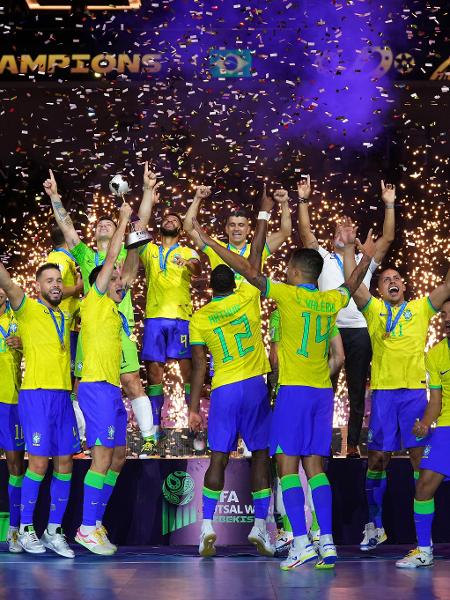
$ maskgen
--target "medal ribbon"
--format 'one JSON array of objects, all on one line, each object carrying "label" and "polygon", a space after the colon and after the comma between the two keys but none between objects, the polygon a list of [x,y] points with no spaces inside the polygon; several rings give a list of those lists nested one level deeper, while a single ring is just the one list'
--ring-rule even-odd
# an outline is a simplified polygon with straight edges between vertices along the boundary
[{"label": "medal ribbon", "polygon": [[74,257],[69,251],[64,248],[57,248],[56,247],[55,252],[61,252],[65,254],[67,256],[74,262],[76,263],[76,261]]},{"label": "medal ribbon", "polygon": [[96,252],[94,258],[95,263],[96,267],[103,264],[105,261],[105,259],[104,259],[100,262],[99,254],[100,253]]},{"label": "medal ribbon", "polygon": [[[47,306],[38,298],[38,302],[47,308],[53,321],[62,349],[64,346],[65,324],[65,318],[63,312],[58,307],[57,311]],[[55,311],[59,313],[61,317],[61,325],[59,325],[58,321],[55,315]]]},{"label": "medal ribbon", "polygon": [[[243,257],[247,249],[247,244],[246,242],[242,249],[239,251],[239,255]],[[228,243],[227,248],[228,250],[233,251],[232,248],[236,248],[235,247]]]},{"label": "medal ribbon", "polygon": [[403,302],[400,307],[398,312],[393,322],[392,319],[392,308],[388,303],[384,302],[386,308],[388,313],[386,324],[386,334],[390,334],[394,330],[400,319],[407,305],[407,302]]},{"label": "medal ribbon", "polygon": [[162,246],[159,246],[159,260],[160,270],[165,272],[167,268],[167,264],[170,254],[180,245],[177,243],[173,245],[169,248],[164,258],[164,250]]},{"label": "medal ribbon", "polygon": [[122,326],[128,338],[131,334],[131,331],[127,320],[124,314],[120,311],[118,311],[118,313],[120,316],[122,322]]},{"label": "medal ribbon", "polygon": [[5,340],[11,336],[13,325],[12,321],[10,321],[7,332],[0,324],[0,332],[2,336],[3,336]]}]

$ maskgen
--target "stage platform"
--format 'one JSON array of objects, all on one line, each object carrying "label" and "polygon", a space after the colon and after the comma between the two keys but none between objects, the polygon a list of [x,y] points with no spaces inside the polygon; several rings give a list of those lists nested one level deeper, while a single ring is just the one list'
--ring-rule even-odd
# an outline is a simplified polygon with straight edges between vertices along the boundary
[{"label": "stage platform", "polygon": [[[170,459],[127,460],[105,515],[105,522],[113,542],[121,546],[197,546],[201,522],[201,505],[203,478],[209,462],[206,458]],[[359,545],[362,530],[367,518],[365,487],[366,460],[332,458],[327,461],[327,472],[331,483],[333,496],[333,521],[335,542],[340,545]],[[250,460],[242,459],[231,459],[226,473],[225,486],[216,510],[215,523],[219,545],[227,546],[247,545],[247,536],[253,521],[253,510],[250,486]],[[388,469],[388,483],[384,506],[384,524],[390,544],[415,544],[413,513],[414,479],[409,459],[394,457]],[[72,539],[81,520],[84,476],[90,464],[90,460],[79,460],[74,463],[73,483],[67,512],[63,524],[69,539]],[[445,483],[440,486],[435,498],[436,514],[433,530],[434,543],[450,543],[450,522],[448,510],[450,503],[450,485]],[[40,536],[48,519],[50,473],[47,473],[40,491],[35,513],[35,525]],[[0,541],[6,533],[8,521],[7,475],[6,461],[0,460]],[[275,528],[272,515],[271,529]]]},{"label": "stage platform", "polygon": [[317,572],[312,564],[305,565],[291,572],[282,572],[279,567],[279,560],[255,556],[249,547],[219,549],[219,554],[214,559],[200,559],[193,548],[153,547],[122,547],[114,557],[97,557],[78,547],[75,560],[61,558],[49,553],[41,556],[0,554],[0,577],[2,597],[39,600],[98,600],[150,598],[154,600],[177,600],[184,598],[195,600],[297,600],[305,599],[363,600],[447,600],[450,596],[450,545],[436,545],[435,550],[435,563],[433,567],[409,571],[396,569],[394,562],[408,551],[408,546],[383,546],[378,548],[375,554],[363,555],[356,547],[338,547],[339,559],[334,570]]}]

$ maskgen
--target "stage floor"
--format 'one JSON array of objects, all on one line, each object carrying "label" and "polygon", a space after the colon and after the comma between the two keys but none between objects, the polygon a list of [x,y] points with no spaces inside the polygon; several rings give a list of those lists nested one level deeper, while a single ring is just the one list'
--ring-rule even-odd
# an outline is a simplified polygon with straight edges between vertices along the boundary
[{"label": "stage floor", "polygon": [[312,565],[306,565],[292,572],[282,572],[279,568],[279,559],[268,559],[252,555],[249,548],[219,548],[219,554],[213,559],[199,559],[193,547],[150,547],[144,548],[122,547],[114,557],[103,558],[92,555],[77,546],[75,560],[63,559],[49,553],[43,556],[0,554],[0,598],[32,598],[36,600],[71,599],[96,600],[150,598],[157,600],[177,600],[184,598],[195,600],[283,600],[291,599],[352,600],[434,600],[450,599],[450,544],[435,546],[435,563],[434,567],[408,571],[395,569],[394,561],[410,549],[406,546],[392,546],[380,547],[375,554],[363,555],[355,546],[338,548],[340,559],[334,571],[316,571]]}]

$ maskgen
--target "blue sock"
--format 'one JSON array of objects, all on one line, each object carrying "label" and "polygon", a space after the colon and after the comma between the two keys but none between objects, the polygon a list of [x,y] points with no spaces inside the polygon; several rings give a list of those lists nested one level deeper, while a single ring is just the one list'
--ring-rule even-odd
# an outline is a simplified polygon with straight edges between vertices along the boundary
[{"label": "blue sock", "polygon": [[40,485],[44,477],[44,476],[33,472],[27,469],[22,483],[21,504],[21,511],[20,520],[22,526],[33,524],[33,515],[39,492]]},{"label": "blue sock", "polygon": [[83,512],[82,525],[87,526],[95,526],[96,524],[98,506],[101,500],[101,496],[105,478],[105,475],[88,469],[84,481],[84,489]]},{"label": "blue sock", "polygon": [[9,506],[10,518],[10,527],[18,528],[20,524],[21,491],[23,482],[24,476],[18,476],[10,475],[8,485]]},{"label": "blue sock", "polygon": [[425,547],[431,547],[431,532],[435,509],[434,504],[434,498],[424,501],[414,500],[414,517],[418,546]]},{"label": "blue sock", "polygon": [[252,492],[253,501],[254,507],[254,518],[266,520],[267,518],[270,503],[271,493],[271,488],[267,488],[262,490]]},{"label": "blue sock", "polygon": [[105,477],[103,487],[101,493],[99,504],[97,505],[96,520],[102,522],[105,511],[115,486],[119,473],[109,469]]},{"label": "blue sock", "polygon": [[202,491],[203,501],[203,519],[207,519],[212,520],[214,515],[215,509],[221,493],[221,490],[212,490],[206,487],[203,487],[203,493]]},{"label": "blue sock", "polygon": [[161,413],[164,402],[164,395],[163,388],[162,384],[157,384],[155,385],[151,385],[146,388],[147,393],[149,397],[151,405],[153,418],[153,426],[160,426],[161,422]]},{"label": "blue sock", "polygon": [[311,490],[315,511],[317,516],[317,520],[320,525],[320,535],[332,535],[332,497],[330,484],[326,474],[324,473],[319,473],[308,480]]},{"label": "blue sock", "polygon": [[373,522],[377,528],[382,528],[382,506],[387,484],[386,471],[373,471],[368,469],[366,477],[366,493],[369,509],[369,522]]},{"label": "blue sock", "polygon": [[64,474],[53,471],[53,475],[51,483],[50,494],[51,498],[49,524],[60,526],[68,503],[70,492],[72,473]]},{"label": "blue sock", "polygon": [[291,525],[294,537],[306,535],[306,525],[304,503],[305,505],[305,498],[298,474],[290,474],[281,477],[280,481],[281,485],[284,505],[286,513]]}]

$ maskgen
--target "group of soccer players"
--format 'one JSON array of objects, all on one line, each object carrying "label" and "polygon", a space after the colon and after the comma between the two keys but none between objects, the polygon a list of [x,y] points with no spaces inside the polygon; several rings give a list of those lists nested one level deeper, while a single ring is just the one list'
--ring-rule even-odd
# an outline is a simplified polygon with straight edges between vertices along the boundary
[{"label": "group of soccer players", "polygon": [[[450,275],[425,298],[405,301],[405,283],[396,269],[384,269],[379,276],[380,300],[369,293],[370,277],[385,255],[394,236],[395,187],[381,183],[385,214],[383,235],[375,242],[370,231],[364,244],[357,239],[355,225],[345,216],[336,227],[333,253],[320,249],[309,225],[308,205],[312,187],[308,176],[298,184],[299,232],[305,247],[291,252],[284,284],[261,274],[265,260],[289,238],[292,226],[288,192],[278,188],[271,197],[264,189],[253,242],[248,242],[252,224],[241,210],[230,214],[226,224],[227,244],[211,238],[197,221],[199,209],[212,190],[200,185],[183,222],[176,212],[162,215],[159,239],[138,249],[124,250],[123,240],[132,209],[124,202],[118,220],[103,214],[96,225],[96,252],[81,241],[59,195],[52,171],[44,184],[58,225],[52,235],[56,247],[36,273],[36,301],[24,293],[0,263],[0,444],[6,452],[9,472],[10,526],[8,537],[10,552],[42,553],[49,549],[64,557],[74,557],[61,526],[69,497],[73,455],[79,450],[79,425],[83,427],[93,460],[84,482],[83,518],[75,540],[94,553],[108,555],[116,551],[103,524],[103,515],[125,460],[127,418],[120,387],[130,400],[144,439],[142,456],[150,454],[161,436],[164,366],[168,360],[179,360],[189,412],[189,427],[195,432],[201,431],[200,399],[208,367],[213,371],[207,442],[212,453],[203,488],[203,517],[199,551],[202,556],[215,555],[214,511],[224,484],[224,472],[240,434],[252,456],[251,481],[255,520],[248,538],[262,554],[272,556],[275,550],[266,527],[272,488],[270,456],[274,457],[290,536],[288,557],[280,564],[286,571],[314,560],[318,569],[332,568],[338,558],[332,537],[331,488],[322,464],[331,447],[334,393],[332,385],[347,354],[363,340],[361,335],[336,326],[336,320],[353,299],[366,322],[373,355],[371,371],[372,407],[369,428],[369,462],[366,481],[369,515],[360,549],[368,551],[387,539],[382,524],[382,504],[386,483],[386,470],[392,451],[407,447],[417,479],[414,508],[419,546],[396,565],[402,568],[433,564],[431,526],[434,511],[433,494],[449,470],[446,465],[449,412]],[[138,272],[139,257],[145,268],[147,289],[142,357],[146,366],[148,385],[145,391],[140,380],[131,291]],[[271,370],[262,338],[261,296],[276,302],[276,353],[271,352],[271,364],[278,367],[273,410],[265,377]],[[201,259],[196,250],[179,243],[183,228],[211,264],[212,299],[192,315],[190,281],[201,273]],[[53,460],[50,519],[41,540],[33,528],[33,510],[50,456]],[[159,197],[157,178],[145,165],[139,227],[146,228]],[[426,358],[430,392],[427,403],[424,353],[429,321],[441,309],[447,338],[430,351]],[[281,207],[281,229],[267,236],[268,223],[275,202]],[[314,510],[315,540],[308,534],[305,516],[305,494]],[[327,263],[334,270],[334,286],[320,279]],[[302,488],[298,470],[303,466],[308,482],[308,495]],[[351,450],[356,452],[360,426],[356,424]],[[81,333],[76,340],[76,316],[81,318]],[[25,473],[23,459],[25,446],[30,460]],[[75,365],[75,387],[71,375],[71,352]],[[21,382],[22,353],[26,369]],[[368,370],[366,354],[360,371]],[[347,378],[355,380],[346,363]]]}]

